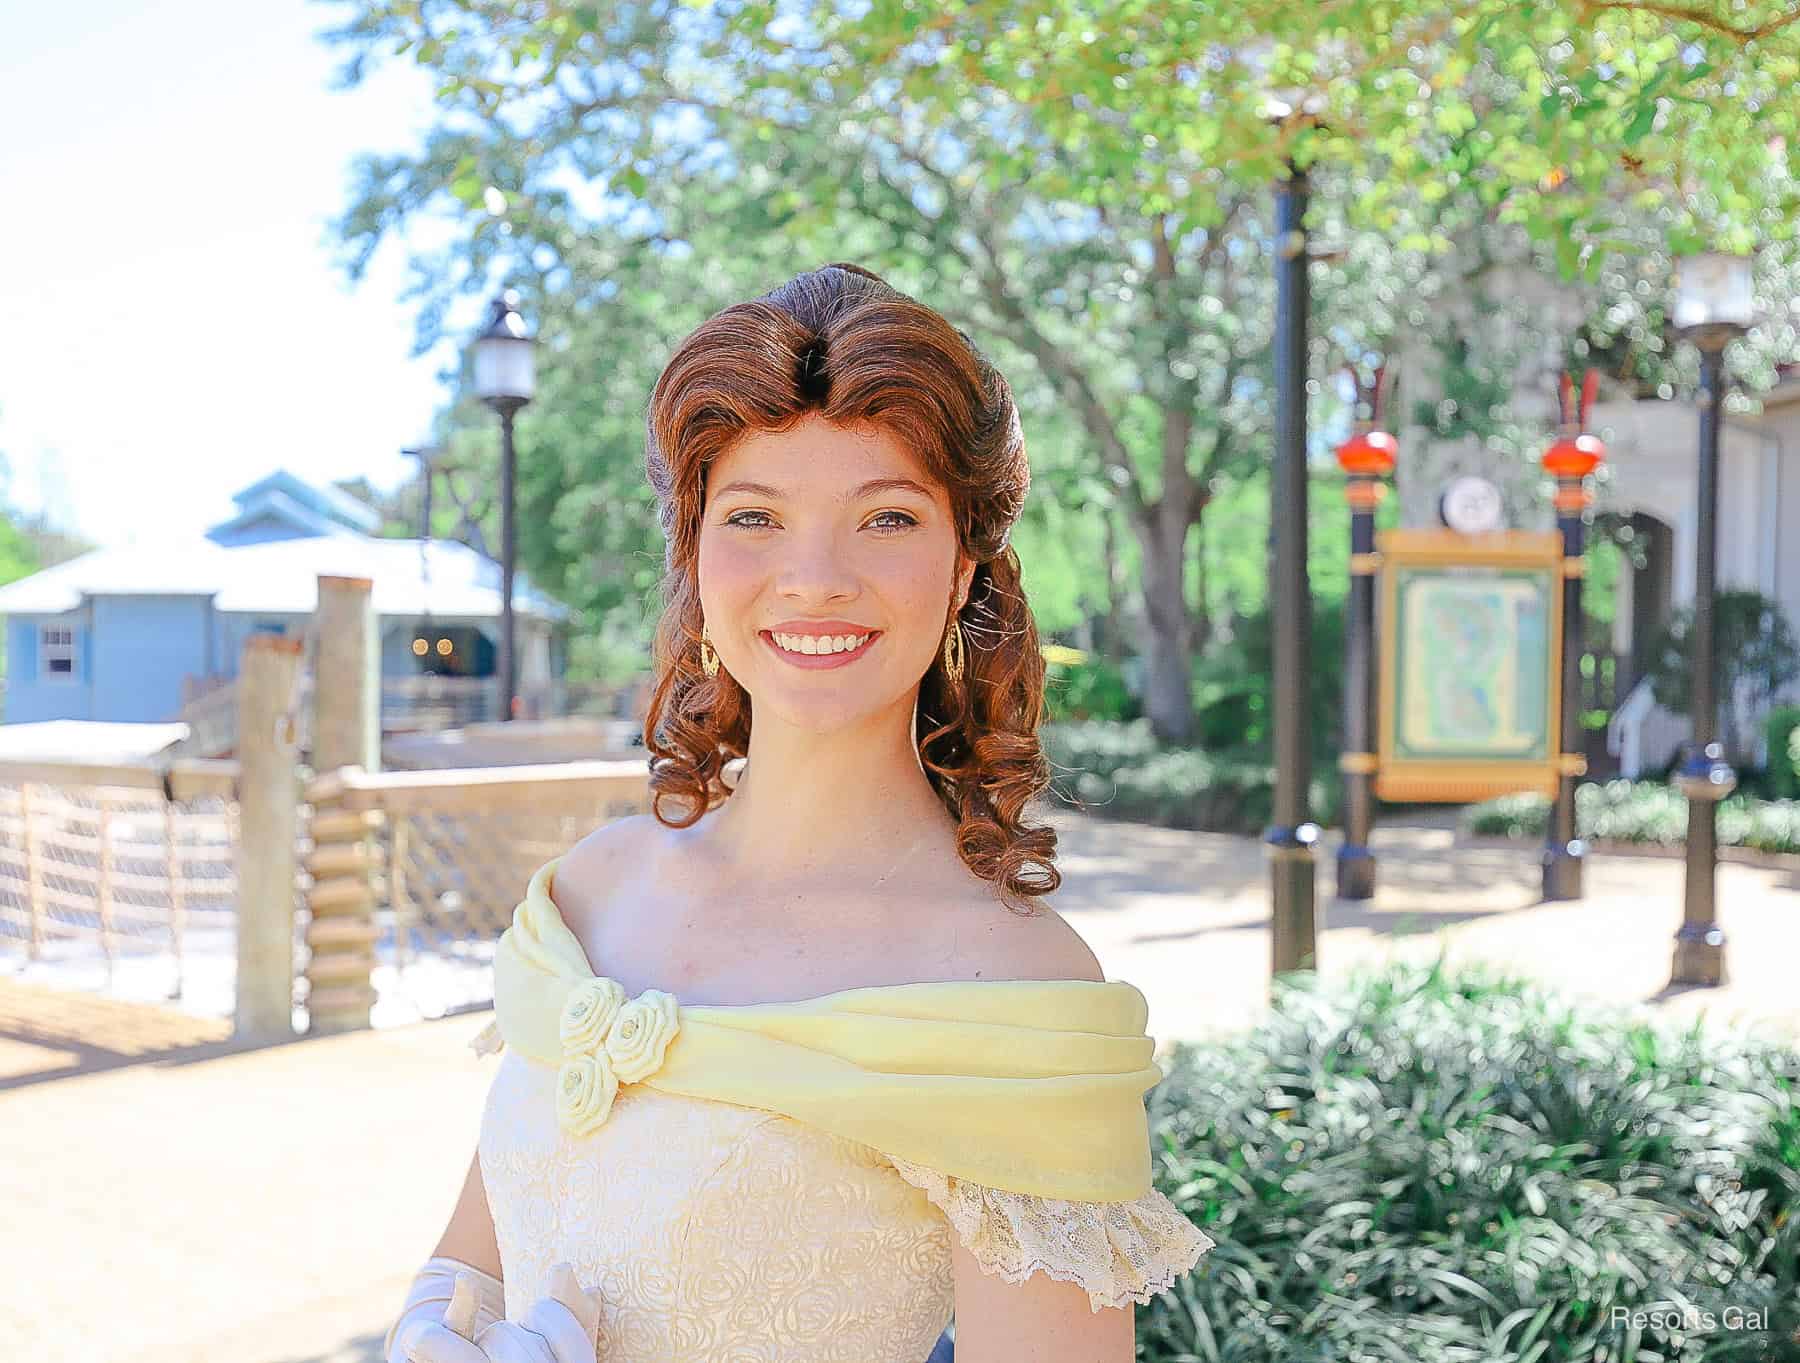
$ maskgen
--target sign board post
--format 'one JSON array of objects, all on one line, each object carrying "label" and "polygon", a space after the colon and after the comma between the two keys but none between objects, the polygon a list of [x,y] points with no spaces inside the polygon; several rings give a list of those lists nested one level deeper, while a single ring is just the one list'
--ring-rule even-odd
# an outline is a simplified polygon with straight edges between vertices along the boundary
[{"label": "sign board post", "polygon": [[1379,533],[1381,662],[1375,790],[1380,799],[1396,801],[1471,801],[1523,790],[1554,797],[1562,771],[1563,539],[1558,532],[1502,531],[1471,535],[1448,529],[1394,529]]}]

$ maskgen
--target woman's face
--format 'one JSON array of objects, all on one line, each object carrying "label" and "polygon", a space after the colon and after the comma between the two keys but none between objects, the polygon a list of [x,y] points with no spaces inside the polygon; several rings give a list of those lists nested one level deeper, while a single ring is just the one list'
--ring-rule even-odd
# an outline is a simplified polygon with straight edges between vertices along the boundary
[{"label": "woman's face", "polygon": [[[707,631],[723,668],[753,696],[758,714],[776,713],[798,728],[829,732],[911,696],[941,646],[952,603],[963,601],[973,562],[959,551],[947,494],[929,478],[914,456],[885,431],[854,432],[834,426],[812,412],[786,433],[756,432],[743,439],[708,469],[698,552],[699,584]],[[855,645],[846,653],[826,652],[845,643],[844,635]]]}]

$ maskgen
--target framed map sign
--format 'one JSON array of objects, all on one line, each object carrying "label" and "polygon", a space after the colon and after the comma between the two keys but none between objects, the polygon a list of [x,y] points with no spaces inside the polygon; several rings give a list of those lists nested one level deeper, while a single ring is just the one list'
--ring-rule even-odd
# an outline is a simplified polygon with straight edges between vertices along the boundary
[{"label": "framed map sign", "polygon": [[1375,792],[1382,799],[1409,801],[1469,801],[1521,790],[1555,794],[1559,765],[1563,553],[1559,532],[1497,532],[1473,534],[1434,530],[1388,530],[1377,535],[1381,580],[1377,626],[1380,639],[1379,719]]}]

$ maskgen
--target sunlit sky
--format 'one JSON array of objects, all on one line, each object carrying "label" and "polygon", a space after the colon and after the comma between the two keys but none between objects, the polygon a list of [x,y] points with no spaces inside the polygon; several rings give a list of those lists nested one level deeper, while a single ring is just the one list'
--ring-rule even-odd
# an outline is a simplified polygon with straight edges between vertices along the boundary
[{"label": "sunlit sky", "polygon": [[[78,4],[0,4],[0,446],[11,467],[11,500],[103,544],[189,536],[231,513],[230,493],[280,466],[316,482],[361,474],[383,488],[399,483],[412,463],[398,451],[423,440],[434,408],[449,396],[436,375],[453,360],[449,346],[411,360],[413,305],[402,302],[404,250],[387,242],[353,290],[326,245],[326,222],[346,205],[350,161],[357,152],[411,149],[430,119],[431,83],[413,67],[387,63],[357,90],[331,91],[329,74],[345,55],[313,36],[342,20],[344,7],[293,0],[195,0],[153,5],[141,0],[85,0]],[[468,299],[468,316],[447,319],[472,331],[482,302]]]}]

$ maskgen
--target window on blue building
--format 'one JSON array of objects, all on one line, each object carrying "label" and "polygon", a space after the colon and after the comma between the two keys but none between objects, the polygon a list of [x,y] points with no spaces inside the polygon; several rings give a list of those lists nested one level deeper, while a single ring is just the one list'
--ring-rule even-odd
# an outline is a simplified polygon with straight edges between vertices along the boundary
[{"label": "window on blue building", "polygon": [[41,627],[39,653],[41,674],[47,677],[73,680],[77,674],[76,638],[74,627],[66,625],[46,625]]}]

